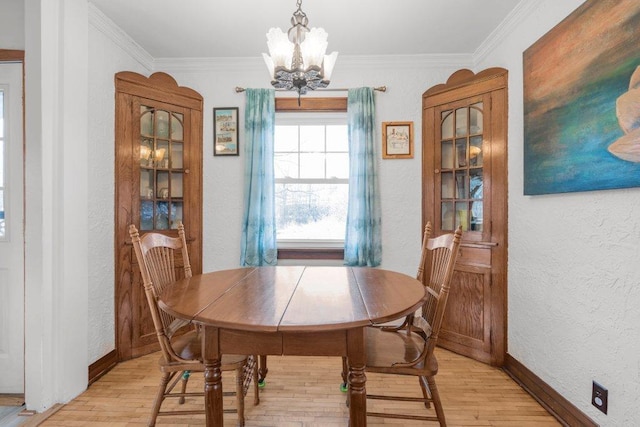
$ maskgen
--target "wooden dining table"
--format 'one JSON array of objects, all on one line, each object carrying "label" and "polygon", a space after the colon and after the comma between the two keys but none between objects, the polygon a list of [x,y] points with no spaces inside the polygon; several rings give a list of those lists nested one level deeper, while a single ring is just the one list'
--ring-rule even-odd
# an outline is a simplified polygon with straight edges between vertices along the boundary
[{"label": "wooden dining table", "polygon": [[349,425],[353,427],[366,426],[366,353],[364,328],[370,325],[395,320],[413,312],[420,307],[425,297],[425,289],[419,281],[402,273],[376,268],[339,266],[334,267],[312,266],[277,266],[231,269],[203,274],[180,280],[169,286],[159,297],[159,307],[176,317],[188,320],[203,327],[202,349],[205,368],[204,381],[206,426],[223,426],[221,354],[346,356],[348,361]]}]

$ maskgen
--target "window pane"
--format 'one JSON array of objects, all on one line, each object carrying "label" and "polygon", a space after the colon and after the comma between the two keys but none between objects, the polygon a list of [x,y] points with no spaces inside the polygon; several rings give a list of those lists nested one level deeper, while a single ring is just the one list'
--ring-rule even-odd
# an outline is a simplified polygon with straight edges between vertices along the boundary
[{"label": "window pane", "polygon": [[298,178],[298,153],[291,154],[283,153],[275,153],[274,158],[274,170],[275,178]]},{"label": "window pane", "polygon": [[305,179],[325,179],[325,154],[321,153],[300,153],[300,178]]},{"label": "window pane", "polygon": [[298,126],[288,126],[279,125],[275,126],[274,141],[274,148],[276,152],[293,152],[298,150]]},{"label": "window pane", "polygon": [[329,153],[326,155],[327,163],[326,168],[327,172],[326,177],[330,179],[333,178],[349,179],[349,157],[348,153]]},{"label": "window pane", "polygon": [[324,126],[300,126],[300,152],[322,152],[325,150],[325,146],[324,139],[325,139]]},{"label": "window pane", "polygon": [[348,184],[276,184],[276,197],[277,239],[329,239],[344,240],[348,196]]},{"label": "window pane", "polygon": [[331,125],[326,127],[326,137],[327,151],[341,151],[348,152],[348,130],[346,125]]}]

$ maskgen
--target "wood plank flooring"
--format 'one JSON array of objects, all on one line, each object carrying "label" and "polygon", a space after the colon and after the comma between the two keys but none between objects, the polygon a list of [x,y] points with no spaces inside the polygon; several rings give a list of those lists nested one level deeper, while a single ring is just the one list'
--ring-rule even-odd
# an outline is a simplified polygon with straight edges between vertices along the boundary
[{"label": "wood plank flooring", "polygon": [[[246,398],[246,426],[276,427],[346,426],[348,422],[348,409],[345,405],[346,395],[339,390],[341,365],[341,358],[321,357],[271,357],[267,358],[269,370],[266,387],[260,391],[261,404],[254,407],[252,390]],[[440,364],[440,372],[436,378],[443,401],[448,426],[557,426],[562,425],[502,371],[442,349],[437,349],[436,353]],[[39,425],[46,426],[114,426],[145,426],[160,377],[157,367],[158,353],[119,364],[80,396],[64,406]],[[419,396],[420,391],[417,379],[367,374],[367,390],[373,393],[395,393]],[[424,414],[427,410],[418,403],[371,401],[367,403],[370,410],[414,412]],[[204,426],[204,416],[167,416],[158,418],[158,426]],[[384,419],[368,417],[368,425],[422,426],[436,424],[407,420]],[[192,375],[189,387],[203,388],[201,375]],[[235,426],[237,418],[235,414],[225,414],[225,426]],[[202,400],[188,399],[183,407],[201,408]],[[233,373],[223,373],[223,383],[233,384]],[[225,407],[233,405],[232,397],[225,401]]]}]

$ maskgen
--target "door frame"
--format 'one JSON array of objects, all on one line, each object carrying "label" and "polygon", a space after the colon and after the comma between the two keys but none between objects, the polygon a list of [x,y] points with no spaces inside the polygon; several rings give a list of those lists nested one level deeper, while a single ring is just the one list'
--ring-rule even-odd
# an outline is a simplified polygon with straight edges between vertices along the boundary
[{"label": "door frame", "polygon": [[[26,300],[26,296],[25,292],[26,288],[25,275],[25,234],[26,226],[25,222],[26,218],[26,187],[26,165],[25,161],[26,139],[25,114],[25,66],[24,62],[25,54],[25,50],[3,49],[0,48],[0,63],[20,63],[22,70],[22,91],[21,95],[22,111],[21,123],[22,127],[22,199],[23,206],[22,213],[22,234],[20,237],[23,243],[22,253],[23,263],[22,286],[23,300],[22,314],[24,318],[25,309],[24,302]],[[23,349],[23,373],[23,383],[22,392],[16,395],[24,399],[26,382],[25,373],[25,355]],[[25,326],[23,322],[22,336],[23,346],[25,342]]]}]

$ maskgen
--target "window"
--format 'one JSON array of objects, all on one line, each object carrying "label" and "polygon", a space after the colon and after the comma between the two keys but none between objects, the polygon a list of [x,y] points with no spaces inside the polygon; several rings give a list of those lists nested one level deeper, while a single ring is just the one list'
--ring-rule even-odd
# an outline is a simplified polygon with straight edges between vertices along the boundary
[{"label": "window", "polygon": [[347,120],[346,113],[276,113],[274,149],[275,192],[276,202],[276,223],[278,246],[285,248],[305,247],[324,248],[343,248],[348,199],[349,179],[349,165]]}]

